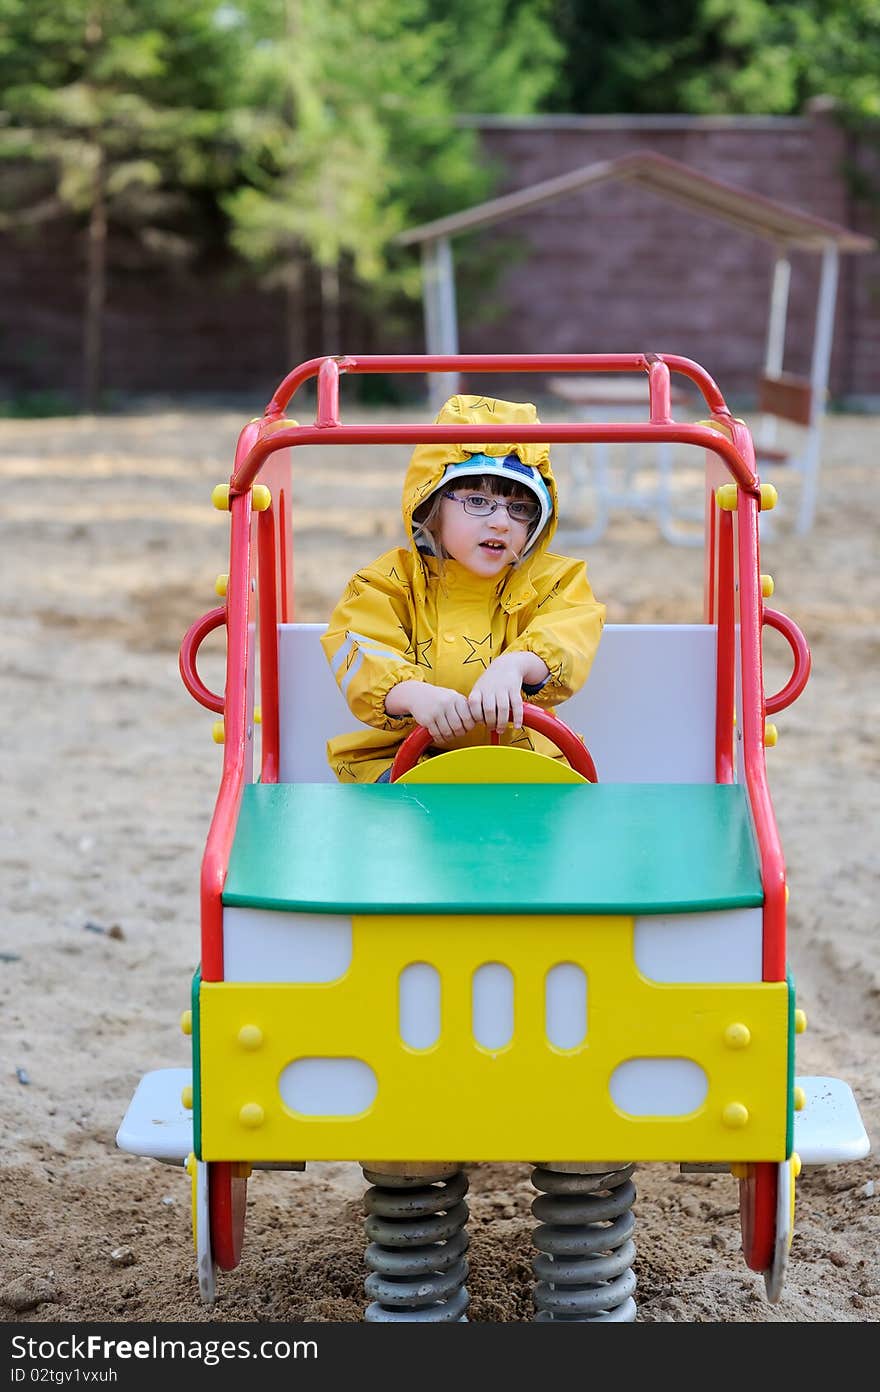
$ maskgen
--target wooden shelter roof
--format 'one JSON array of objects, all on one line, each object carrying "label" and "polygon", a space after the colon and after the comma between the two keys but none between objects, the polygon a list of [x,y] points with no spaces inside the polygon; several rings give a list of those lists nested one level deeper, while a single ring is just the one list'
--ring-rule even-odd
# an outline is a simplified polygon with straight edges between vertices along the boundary
[{"label": "wooden shelter roof", "polygon": [[599,161],[402,232],[395,240],[401,245],[413,245],[453,236],[500,221],[562,196],[610,182],[624,182],[639,186],[669,201],[727,223],[777,245],[820,252],[831,244],[841,252],[861,253],[873,250],[877,244],[872,238],[740,186],[711,177],[690,166],[648,149],[607,160]]}]

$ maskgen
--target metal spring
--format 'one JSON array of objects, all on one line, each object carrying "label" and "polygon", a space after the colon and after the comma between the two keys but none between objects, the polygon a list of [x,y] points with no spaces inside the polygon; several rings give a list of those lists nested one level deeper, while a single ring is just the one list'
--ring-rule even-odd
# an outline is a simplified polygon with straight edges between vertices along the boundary
[{"label": "metal spring", "polygon": [[363,1284],[371,1302],[364,1315],[367,1322],[417,1321],[422,1322],[456,1322],[464,1320],[470,1297],[464,1284],[470,1269],[465,1255],[469,1241],[465,1228],[469,1212],[464,1196],[469,1186],[464,1170],[414,1178],[362,1168],[372,1187],[364,1194],[365,1232],[370,1241],[366,1251],[366,1262],[371,1272]]},{"label": "metal spring", "polygon": [[532,1213],[540,1220],[531,1237],[540,1254],[532,1261],[537,1282],[533,1295],[537,1321],[572,1322],[634,1322],[636,1318],[634,1261],[635,1247],[631,1237],[634,1228],[633,1203],[637,1192],[631,1180],[634,1165],[599,1173],[558,1171],[546,1166],[535,1166],[531,1182],[542,1192],[532,1205]]}]

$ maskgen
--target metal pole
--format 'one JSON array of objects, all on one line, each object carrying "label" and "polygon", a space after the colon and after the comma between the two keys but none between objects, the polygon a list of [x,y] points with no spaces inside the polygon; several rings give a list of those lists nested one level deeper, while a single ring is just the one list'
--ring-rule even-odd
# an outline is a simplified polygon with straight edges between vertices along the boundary
[{"label": "metal pole", "polygon": [[834,326],[839,258],[837,246],[829,242],[823,251],[811,369],[811,387],[812,391],[811,416],[802,462],[803,486],[796,530],[801,534],[809,532],[813,523],[817,499],[822,425],[825,414]]},{"label": "metal pole", "polygon": [[[423,273],[423,297],[426,349],[429,354],[454,355],[458,354],[458,339],[455,292],[454,268],[449,238],[439,238],[423,243],[422,255]],[[459,391],[458,373],[429,374],[428,384],[430,408],[435,415],[447,398]]]},{"label": "metal pole", "polygon": [[[774,264],[764,365],[765,376],[778,378],[783,367],[791,268],[787,249],[783,249],[778,255]],[[763,415],[760,427],[760,444],[770,446],[774,443],[776,432],[776,418],[768,414]]]}]

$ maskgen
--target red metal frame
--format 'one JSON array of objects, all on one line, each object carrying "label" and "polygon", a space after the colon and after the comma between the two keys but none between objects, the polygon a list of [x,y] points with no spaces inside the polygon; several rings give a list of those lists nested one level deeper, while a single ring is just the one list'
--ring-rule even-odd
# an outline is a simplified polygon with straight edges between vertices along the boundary
[{"label": "red metal frame", "polygon": [[[314,376],[319,378],[317,423],[329,424],[338,423],[338,378],[341,373],[360,374],[496,372],[500,373],[551,372],[646,372],[649,376],[649,390],[662,392],[662,375],[673,371],[685,376],[698,386],[711,413],[729,419],[730,413],[716,383],[700,364],[684,357],[665,354],[562,354],[527,355],[498,354],[494,355],[342,355],[312,359],[301,364],[284,378],[265,409],[264,420],[275,421],[283,414],[299,387]],[[660,419],[669,419],[669,401],[667,397],[665,414]],[[331,398],[336,391],[335,410]]]},{"label": "red metal frame", "polygon": [[[450,443],[505,443],[509,439],[510,427],[491,425],[367,425],[337,426],[299,426],[281,429],[260,438],[230,481],[232,496],[247,492],[256,480],[265,462],[275,450],[286,446],[321,445]],[[741,455],[727,439],[706,426],[675,423],[576,423],[518,424],[517,437],[522,442],[571,443],[603,441],[609,443],[661,442],[687,444],[715,451],[721,456],[741,490],[759,501],[758,478],[746,465]]]},{"label": "red metal frame", "polygon": [[[732,512],[720,512],[713,535],[717,543],[716,692],[716,782],[731,783],[735,781],[734,749],[735,682],[735,567],[733,531],[734,525]],[[713,506],[713,518],[720,511]]]},{"label": "red metal frame", "polygon": [[[251,535],[251,495],[250,491],[230,498],[230,565],[227,586],[227,655],[224,712],[225,735],[222,774],[201,868],[201,979],[207,982],[223,980],[222,894],[245,778],[247,759],[247,725],[248,719],[246,674],[250,664],[250,620],[253,609]],[[247,448],[250,442],[246,428],[239,442],[239,451]]]},{"label": "red metal frame", "polygon": [[258,556],[258,571],[261,582],[259,596],[259,627],[262,740],[261,782],[266,783],[278,782],[280,729],[279,724],[278,679],[278,600],[276,572],[275,518],[271,507],[259,514],[257,520]]},{"label": "red metal frame", "polygon": [[239,1264],[242,1250],[246,1210],[248,1166],[234,1162],[210,1162],[208,1166],[208,1200],[212,1256],[221,1270],[232,1270]]},{"label": "red metal frame", "polygon": [[[764,895],[763,934],[763,979],[769,981],[784,981],[786,966],[786,939],[785,866],[767,779],[764,737],[764,697],[762,645],[763,601],[761,592],[758,523],[760,497],[739,491],[737,510],[737,550],[739,595],[741,710],[738,714],[741,722],[745,777],[758,846]],[[754,469],[754,448],[749,430],[740,421],[733,421],[730,427],[733,443],[750,469]]]},{"label": "red metal frame", "polygon": [[186,688],[199,703],[216,713],[222,713],[224,708],[224,698],[210,691],[204,684],[199,676],[196,665],[197,654],[202,642],[207,635],[226,622],[226,606],[222,605],[208,612],[195,621],[185,635],[180,647],[179,664],[182,679]]},{"label": "red metal frame", "polygon": [[[733,778],[732,730],[736,622],[739,618],[744,768],[757,839],[765,897],[764,976],[768,981],[785,978],[785,871],[766,778],[761,630],[766,618],[760,594],[758,530],[760,491],[749,430],[733,419],[715,382],[696,362],[674,355],[573,355],[349,356],[309,360],[285,377],[259,420],[250,422],[240,434],[230,485],[231,527],[224,765],[202,870],[202,979],[222,979],[222,889],[246,769],[248,717],[244,677],[251,657],[249,627],[254,606],[250,578],[259,575],[261,702],[263,709],[263,778],[277,779],[277,623],[293,620],[289,488],[278,460],[293,447],[314,444],[504,443],[510,426],[342,425],[339,418],[339,380],[341,373],[530,372],[639,372],[648,376],[650,420],[643,422],[544,423],[517,427],[522,441],[566,442],[675,442],[705,449],[711,462],[706,477],[735,480],[739,488],[736,517],[718,513],[713,496],[707,498],[707,622],[718,622],[718,662],[716,775],[721,782]],[[702,424],[676,423],[670,416],[670,372],[685,376],[701,390],[712,419]],[[298,387],[317,377],[316,423],[302,426],[282,418]],[[250,491],[257,477],[270,483],[274,501],[252,529]],[[797,653],[792,681],[772,702],[793,699],[807,677],[790,625],[783,631]]]},{"label": "red metal frame", "polygon": [[774,695],[765,699],[765,714],[775,714],[792,704],[802,692],[809,678],[811,667],[811,654],[804,635],[793,621],[787,616],[777,611],[763,607],[763,623],[781,633],[791,647],[794,658],[794,666],[791,677],[782,689]]},{"label": "red metal frame", "polygon": [[748,1165],[746,1176],[740,1180],[740,1217],[743,1255],[748,1267],[757,1272],[767,1271],[772,1261],[776,1234],[776,1209],[777,1205],[778,1167],[777,1162],[759,1162]]}]

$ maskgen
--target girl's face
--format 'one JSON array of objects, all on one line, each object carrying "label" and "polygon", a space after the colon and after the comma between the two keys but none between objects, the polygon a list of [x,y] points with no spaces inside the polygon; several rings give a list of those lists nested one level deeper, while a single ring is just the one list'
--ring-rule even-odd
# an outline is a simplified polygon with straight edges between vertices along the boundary
[{"label": "girl's face", "polygon": [[[516,504],[521,499],[500,497],[484,489],[478,490],[464,485],[450,490],[442,499],[439,520],[439,539],[447,554],[475,575],[491,578],[519,559],[527,539],[530,524],[510,517],[507,504]],[[475,516],[466,510],[462,500],[478,496],[498,503],[496,509],[487,516]]]}]

